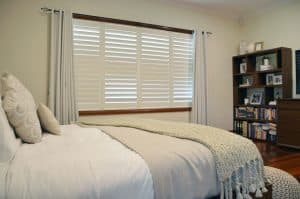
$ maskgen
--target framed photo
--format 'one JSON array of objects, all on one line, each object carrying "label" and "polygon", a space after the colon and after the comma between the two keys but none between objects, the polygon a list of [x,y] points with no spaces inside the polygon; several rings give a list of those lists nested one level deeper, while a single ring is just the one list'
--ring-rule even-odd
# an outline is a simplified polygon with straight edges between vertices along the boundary
[{"label": "framed photo", "polygon": [[273,85],[274,74],[267,74],[266,77],[266,85]]},{"label": "framed photo", "polygon": [[262,103],[263,93],[261,92],[254,92],[250,97],[250,104],[255,105],[260,105]]},{"label": "framed photo", "polygon": [[256,42],[255,45],[255,51],[258,51],[263,50],[264,44],[264,42]]},{"label": "framed photo", "polygon": [[282,83],[282,75],[274,75],[273,78],[273,84],[276,85],[281,85]]},{"label": "framed photo", "polygon": [[246,73],[247,71],[247,64],[245,63],[241,63],[240,66],[240,73]]}]

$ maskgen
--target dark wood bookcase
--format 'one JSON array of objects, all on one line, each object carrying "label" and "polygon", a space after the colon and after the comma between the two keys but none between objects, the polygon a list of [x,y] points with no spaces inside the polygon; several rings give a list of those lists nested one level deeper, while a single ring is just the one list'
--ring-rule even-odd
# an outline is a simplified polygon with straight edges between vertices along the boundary
[{"label": "dark wood bookcase", "polygon": [[[252,128],[266,129],[262,126],[271,125],[273,130],[271,141],[276,141],[276,134],[274,134],[274,129],[276,129],[277,121],[277,105],[269,105],[269,102],[274,101],[278,98],[292,98],[292,50],[289,48],[281,47],[277,48],[259,51],[242,55],[234,56],[232,60],[233,64],[233,113],[234,121],[233,128],[235,132],[252,139],[261,139],[270,141],[268,131],[264,132],[255,130]],[[272,58],[272,62],[269,64],[273,66],[273,69],[262,70],[261,67],[264,58]],[[268,82],[267,78],[272,75],[277,76],[282,76],[282,84],[276,84]],[[254,101],[250,99],[252,95],[257,92],[262,93],[261,103],[257,104],[250,103]],[[246,63],[246,70],[242,71],[240,64]],[[239,112],[246,110],[246,114],[239,118]],[[249,105],[244,103],[245,98],[249,98]],[[249,85],[243,85],[248,78]],[[259,132],[258,136],[252,132]],[[267,115],[273,115],[268,118]],[[253,116],[254,112],[256,116]]]}]

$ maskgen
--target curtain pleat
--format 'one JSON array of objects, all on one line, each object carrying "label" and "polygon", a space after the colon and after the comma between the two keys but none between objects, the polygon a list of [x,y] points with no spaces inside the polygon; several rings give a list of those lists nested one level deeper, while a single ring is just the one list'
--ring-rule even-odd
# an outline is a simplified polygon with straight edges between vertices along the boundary
[{"label": "curtain pleat", "polygon": [[193,37],[194,43],[194,50],[193,57],[194,55],[193,61],[194,59],[193,66],[193,94],[192,105],[191,122],[200,124],[207,125],[207,92],[206,69],[206,33],[202,31],[202,34],[197,33],[197,31],[194,31]]},{"label": "curtain pleat", "polygon": [[72,14],[67,11],[61,11],[57,12],[51,11],[51,40],[50,51],[49,90],[48,105],[55,115],[61,124],[69,124],[78,120],[78,111],[76,101],[74,73],[73,62],[73,49],[72,26]]}]

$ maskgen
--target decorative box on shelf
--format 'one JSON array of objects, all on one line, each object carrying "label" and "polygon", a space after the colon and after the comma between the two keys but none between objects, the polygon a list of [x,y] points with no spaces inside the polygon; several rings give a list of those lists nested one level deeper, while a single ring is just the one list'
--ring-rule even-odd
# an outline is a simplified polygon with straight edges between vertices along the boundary
[{"label": "decorative box on shelf", "polygon": [[274,70],[275,68],[273,66],[269,65],[260,65],[259,70],[260,71]]}]

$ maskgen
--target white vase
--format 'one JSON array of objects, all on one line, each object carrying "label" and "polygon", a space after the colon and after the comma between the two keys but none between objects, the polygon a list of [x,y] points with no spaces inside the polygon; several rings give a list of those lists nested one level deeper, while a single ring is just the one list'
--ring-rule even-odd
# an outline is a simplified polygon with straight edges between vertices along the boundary
[{"label": "white vase", "polygon": [[240,47],[239,52],[240,55],[248,53],[247,52],[248,43],[246,41],[242,40],[240,43]]},{"label": "white vase", "polygon": [[249,53],[254,52],[255,46],[256,45],[252,42],[250,42],[247,47],[247,52]]}]

